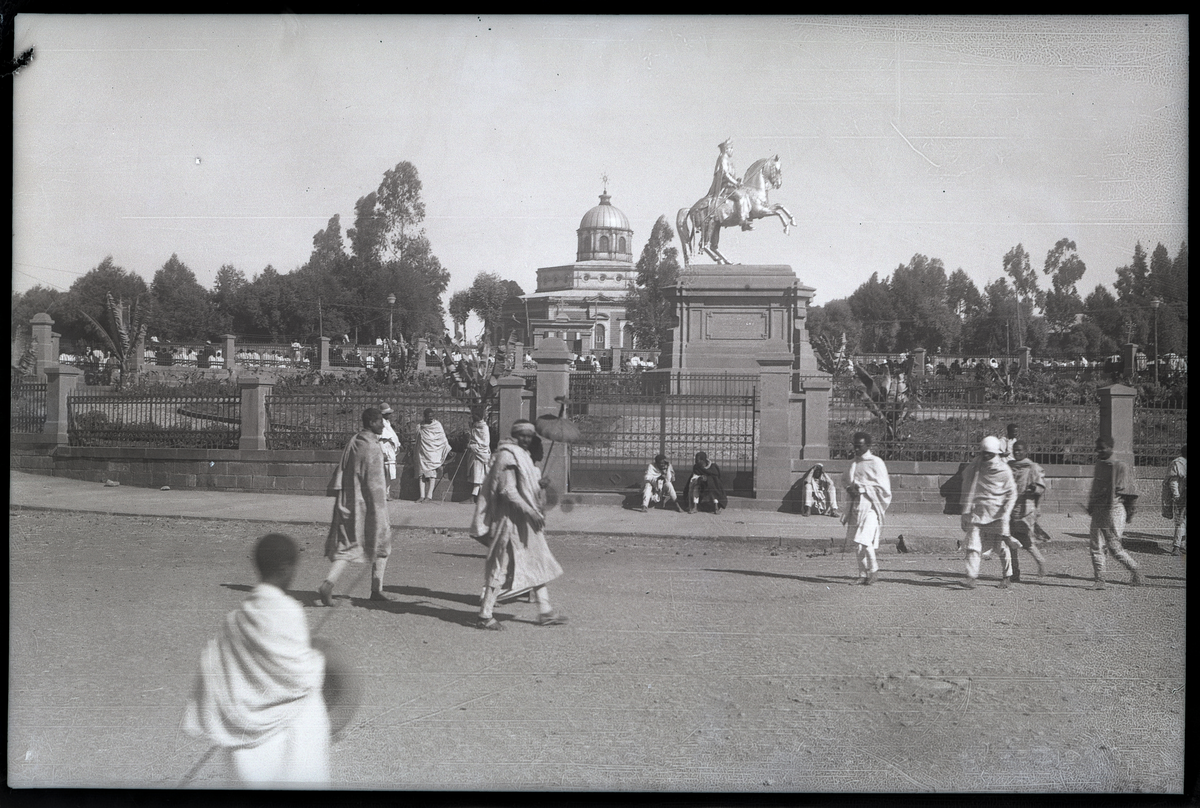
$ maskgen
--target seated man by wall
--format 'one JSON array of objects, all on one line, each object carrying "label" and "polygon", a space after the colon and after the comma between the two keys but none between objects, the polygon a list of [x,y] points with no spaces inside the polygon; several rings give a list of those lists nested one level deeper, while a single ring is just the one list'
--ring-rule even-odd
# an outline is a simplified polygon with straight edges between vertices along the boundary
[{"label": "seated man by wall", "polygon": [[712,502],[715,515],[728,505],[721,477],[719,466],[710,460],[705,452],[701,451],[696,454],[693,468],[684,493],[685,500],[688,504],[688,513],[696,513],[701,502]]},{"label": "seated man by wall", "polygon": [[801,488],[803,493],[802,516],[821,515],[839,516],[836,494],[836,486],[828,475],[824,473],[823,465],[818,463],[806,472],[801,479]]},{"label": "seated man by wall", "polygon": [[669,504],[674,506],[676,510],[682,511],[673,483],[675,477],[673,467],[664,454],[657,454],[645,472],[640,511],[646,512],[651,502],[656,503],[662,502],[664,507]]}]

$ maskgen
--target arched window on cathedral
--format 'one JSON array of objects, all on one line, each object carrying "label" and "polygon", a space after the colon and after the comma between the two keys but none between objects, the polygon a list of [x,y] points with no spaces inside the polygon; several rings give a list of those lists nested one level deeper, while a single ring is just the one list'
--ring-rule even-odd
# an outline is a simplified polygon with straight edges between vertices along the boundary
[{"label": "arched window on cathedral", "polygon": [[627,247],[625,238],[621,237],[618,242],[619,247],[618,252],[621,254],[625,254],[627,251]]},{"label": "arched window on cathedral", "polygon": [[634,344],[633,331],[631,325],[626,322],[622,328],[622,348],[627,349],[634,349]]},{"label": "arched window on cathedral", "polygon": [[605,235],[600,237],[599,242],[599,252],[604,253],[610,252],[610,241],[609,237]]},{"label": "arched window on cathedral", "polygon": [[604,325],[598,322],[595,326],[593,343],[596,350],[604,350],[606,347],[606,329]]}]

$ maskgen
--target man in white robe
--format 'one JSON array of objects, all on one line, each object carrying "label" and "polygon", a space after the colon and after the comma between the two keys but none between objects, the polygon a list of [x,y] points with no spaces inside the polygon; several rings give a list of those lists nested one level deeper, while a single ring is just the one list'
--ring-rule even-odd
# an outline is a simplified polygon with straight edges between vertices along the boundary
[{"label": "man in white robe", "polygon": [[1018,492],[1011,468],[1000,456],[1001,440],[993,435],[982,439],[979,456],[964,470],[961,526],[966,536],[962,546],[965,552],[967,577],[963,587],[974,590],[979,573],[981,557],[986,545],[986,549],[997,553],[1002,565],[1002,578],[999,588],[1008,588],[1013,572],[1010,548],[1012,538],[1010,526],[1011,515],[1018,499]]},{"label": "man in white robe", "polygon": [[673,466],[664,454],[658,454],[647,468],[644,478],[640,511],[647,512],[650,504],[662,502],[665,508],[670,503],[678,512],[683,510],[678,501],[677,495],[673,484],[675,477]]},{"label": "man in white robe", "polygon": [[485,410],[481,407],[472,408],[472,422],[468,445],[470,456],[470,481],[472,485],[472,501],[477,502],[479,493],[486,476],[491,457],[490,436],[490,429],[487,423]]},{"label": "man in white robe", "polygon": [[856,432],[853,437],[854,459],[842,477],[841,485],[847,493],[848,506],[841,521],[847,526],[847,538],[857,544],[858,574],[855,584],[872,585],[878,578],[877,553],[885,514],[892,497],[889,474],[882,459],[870,453],[872,438],[867,432]]},{"label": "man in white robe", "polygon": [[562,569],[550,551],[544,535],[544,496],[540,475],[529,452],[536,435],[534,424],[524,419],[513,422],[511,440],[502,441],[497,448],[476,506],[471,531],[472,537],[487,541],[489,548],[485,569],[485,587],[476,627],[486,630],[501,630],[505,627],[492,614],[498,595],[502,592],[517,593],[530,590],[538,606],[538,626],[556,626],[568,621],[551,606],[546,583],[562,575]]},{"label": "man in white robe", "polygon": [[420,492],[418,502],[432,502],[439,469],[443,465],[450,450],[447,436],[441,423],[434,418],[434,412],[430,407],[423,412],[424,420],[419,426],[418,445],[418,469]]},{"label": "man in white robe", "polygon": [[384,419],[382,432],[379,437],[380,446],[383,456],[386,475],[387,495],[388,500],[392,499],[391,492],[392,484],[397,477],[397,461],[398,453],[402,446],[401,442],[391,422],[391,418],[394,412],[388,403],[382,401],[379,408]]},{"label": "man in white robe", "polygon": [[239,608],[229,614],[216,637],[203,649],[199,675],[184,713],[183,729],[194,737],[203,737],[224,753],[231,772],[238,783],[251,788],[320,788],[329,786],[330,721],[322,693],[326,658],[311,645],[309,629],[301,605],[286,593],[298,566],[298,551],[294,540],[282,534],[269,534],[258,541],[255,557],[261,580]]}]

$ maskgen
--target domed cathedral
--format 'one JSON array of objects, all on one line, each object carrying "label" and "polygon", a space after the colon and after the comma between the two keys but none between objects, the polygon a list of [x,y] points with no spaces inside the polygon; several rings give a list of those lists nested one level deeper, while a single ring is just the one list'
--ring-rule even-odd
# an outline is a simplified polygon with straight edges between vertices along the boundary
[{"label": "domed cathedral", "polygon": [[615,349],[633,350],[632,334],[626,326],[625,291],[636,273],[633,255],[633,233],[626,215],[612,204],[606,187],[599,203],[584,214],[577,231],[577,252],[574,264],[537,268],[537,290],[509,304],[505,314],[524,326],[522,337],[525,345],[536,347],[544,338],[557,337],[565,341],[569,350],[582,356],[596,355],[607,367]]}]

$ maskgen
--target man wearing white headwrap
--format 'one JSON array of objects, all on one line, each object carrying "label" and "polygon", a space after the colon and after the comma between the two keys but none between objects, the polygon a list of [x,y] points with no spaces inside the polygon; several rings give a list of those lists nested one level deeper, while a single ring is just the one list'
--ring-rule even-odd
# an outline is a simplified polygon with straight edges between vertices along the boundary
[{"label": "man wearing white headwrap", "polygon": [[402,444],[391,422],[391,417],[394,411],[387,402],[381,402],[379,409],[383,416],[383,430],[379,437],[380,447],[383,454],[387,487],[387,499],[391,500],[391,485],[397,476],[397,456]]},{"label": "man wearing white headwrap", "polygon": [[1001,447],[999,437],[989,436],[982,440],[979,455],[964,471],[961,526],[965,534],[964,544],[967,578],[963,587],[974,590],[979,573],[981,554],[984,548],[997,552],[1002,564],[1002,580],[999,588],[1008,588],[1012,574],[1012,562],[1009,548],[1011,514],[1016,504],[1018,492],[1012,471],[1000,457]]},{"label": "man wearing white headwrap", "polygon": [[504,626],[493,617],[494,604],[500,591],[517,592],[530,589],[538,605],[538,624],[543,626],[562,625],[567,619],[552,609],[546,584],[562,574],[562,569],[550,551],[544,535],[544,493],[540,474],[529,452],[536,435],[534,424],[524,419],[514,422],[511,431],[512,439],[501,441],[494,454],[488,475],[480,491],[471,528],[471,536],[488,541],[489,548],[485,569],[485,587],[476,627],[487,630],[501,630]]},{"label": "man wearing white headwrap", "polygon": [[842,477],[841,484],[847,495],[848,506],[841,520],[847,527],[847,539],[852,539],[857,546],[858,576],[854,583],[869,585],[876,581],[878,573],[877,552],[885,513],[892,497],[889,474],[882,459],[870,453],[872,439],[869,433],[858,432],[853,435],[854,459]]}]

